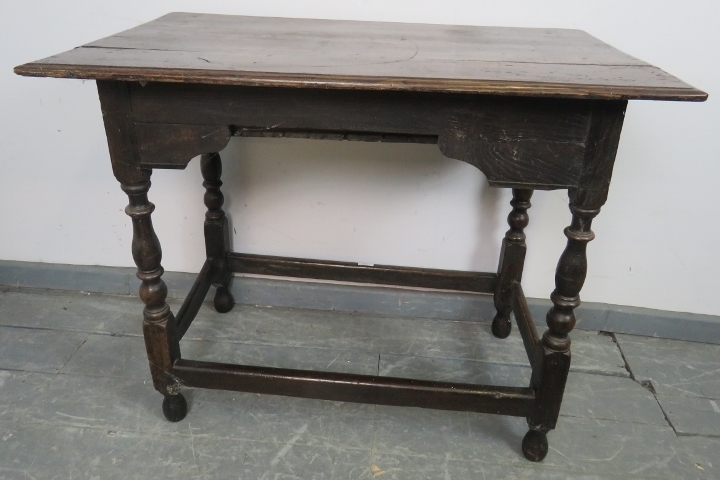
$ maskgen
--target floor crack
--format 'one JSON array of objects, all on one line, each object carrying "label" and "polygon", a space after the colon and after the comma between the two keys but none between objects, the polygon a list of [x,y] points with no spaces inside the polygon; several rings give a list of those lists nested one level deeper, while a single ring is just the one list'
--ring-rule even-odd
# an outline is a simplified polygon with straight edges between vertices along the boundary
[{"label": "floor crack", "polygon": [[[44,392],[46,388],[48,388],[51,382],[57,378],[62,372],[65,367],[75,355],[78,351],[87,341],[92,334],[87,334],[85,338],[77,348],[73,352],[64,363],[56,372],[52,373],[50,378],[46,381],[42,391]],[[28,410],[36,405],[38,401],[42,398],[42,395],[38,395],[38,396],[31,400],[28,407]]]},{"label": "floor crack", "polygon": [[676,436],[681,436],[671,421],[667,413],[658,399],[656,391],[650,380],[638,380],[635,376],[619,343],[616,336],[613,332],[600,332],[601,334],[609,336],[616,345],[623,360],[625,369],[627,370],[631,379],[650,392],[651,392],[667,423],[672,429]]}]

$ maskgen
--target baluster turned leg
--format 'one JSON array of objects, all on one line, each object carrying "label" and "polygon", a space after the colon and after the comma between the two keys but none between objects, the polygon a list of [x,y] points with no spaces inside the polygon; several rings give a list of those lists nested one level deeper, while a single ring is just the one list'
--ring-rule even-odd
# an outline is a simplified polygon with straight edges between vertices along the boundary
[{"label": "baluster turned leg", "polygon": [[205,219],[204,230],[206,246],[206,254],[208,259],[213,259],[213,284],[217,287],[214,302],[215,309],[222,314],[228,312],[234,307],[234,300],[229,290],[232,274],[227,265],[227,259],[230,248],[230,241],[228,223],[225,213],[221,208],[224,202],[224,197],[220,189],[223,183],[220,179],[222,172],[222,165],[220,156],[217,152],[201,156],[201,170],[204,180],[203,185],[206,190],[204,197],[204,202],[207,208]]},{"label": "baluster turned leg", "polygon": [[513,198],[510,203],[513,208],[507,219],[510,228],[507,232],[503,241],[498,272],[499,280],[497,289],[494,295],[494,302],[497,312],[492,323],[492,333],[496,338],[507,338],[511,331],[511,324],[510,317],[512,288],[513,284],[521,281],[526,251],[524,228],[528,225],[529,219],[527,211],[531,206],[530,200],[534,191],[530,189],[513,189]]},{"label": "baluster turned leg", "polygon": [[572,223],[564,232],[568,239],[566,248],[561,256],[556,270],[555,281],[556,287],[551,296],[553,304],[546,316],[548,330],[543,334],[542,343],[544,354],[539,375],[533,374],[533,381],[536,392],[536,406],[528,420],[530,430],[523,439],[522,450],[527,459],[540,462],[548,452],[548,445],[546,435],[548,431],[555,428],[560,408],[571,360],[569,335],[576,323],[574,309],[580,305],[579,294],[586,278],[587,268],[586,246],[594,237],[591,227],[592,220],[599,213],[599,209],[582,209],[571,204]]},{"label": "baluster turned leg", "polygon": [[124,211],[132,218],[133,229],[132,254],[138,268],[137,275],[142,282],[139,291],[139,295],[145,305],[144,312],[143,330],[153,383],[156,390],[164,395],[163,412],[169,421],[181,421],[187,413],[187,404],[179,389],[179,384],[170,373],[175,360],[180,358],[179,342],[176,333],[176,321],[166,301],[167,287],[161,277],[164,271],[161,265],[161,247],[152,225],[151,214],[154,210],[154,205],[148,201],[147,193],[151,185],[150,180],[151,171],[143,170],[144,182],[137,184],[121,184],[122,188],[129,197],[129,204]]}]

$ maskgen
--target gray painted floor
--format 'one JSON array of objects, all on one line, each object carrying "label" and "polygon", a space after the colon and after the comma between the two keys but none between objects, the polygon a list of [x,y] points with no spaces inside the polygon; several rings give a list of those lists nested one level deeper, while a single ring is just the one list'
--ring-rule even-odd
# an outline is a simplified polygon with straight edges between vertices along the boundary
[{"label": "gray painted floor", "polygon": [[[550,452],[542,464],[529,463],[520,454],[520,442],[526,430],[524,419],[477,414],[355,404],[205,390],[186,390],[191,413],[177,425],[166,422],[161,414],[161,397],[150,385],[139,318],[142,305],[134,298],[24,289],[0,292],[0,479],[145,479],[150,478],[233,479],[481,479],[720,478],[720,346],[624,335],[610,336],[580,329],[573,332],[573,365],[557,429],[549,434]],[[223,316],[204,305],[181,345],[185,358],[263,365],[522,386],[528,383],[530,373],[517,331],[504,341],[491,337],[488,324],[369,316],[331,312],[240,306]]]}]

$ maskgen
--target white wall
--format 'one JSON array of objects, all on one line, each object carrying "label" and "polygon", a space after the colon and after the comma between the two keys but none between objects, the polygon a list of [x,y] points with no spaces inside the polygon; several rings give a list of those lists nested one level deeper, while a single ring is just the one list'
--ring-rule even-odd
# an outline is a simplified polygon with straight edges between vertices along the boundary
[{"label": "white wall", "polygon": [[[132,267],[130,221],[122,211],[127,202],[111,172],[95,85],[90,81],[22,78],[12,74],[13,66],[47,56],[137,25],[172,11],[456,24],[580,28],[626,52],[654,64],[711,94],[707,103],[630,102],[608,202],[593,226],[598,238],[588,248],[590,271],[581,297],[585,300],[720,315],[716,277],[719,270],[720,140],[720,4],[711,0],[659,1],[620,0],[564,1],[395,0],[315,1],[281,0],[250,1],[26,0],[22,2],[3,1],[0,11],[0,259]],[[224,154],[227,205],[233,221],[236,251],[440,268],[494,270],[509,208],[507,191],[490,189],[481,173],[466,164],[443,158],[435,146],[319,142],[296,140],[234,139]],[[202,222],[204,211],[198,159],[184,171],[156,171],[149,197],[158,206],[153,218],[163,249],[166,270],[198,271],[203,260]],[[547,297],[552,290],[554,267],[566,241],[562,233],[570,218],[565,191],[535,193],[528,232],[529,251],[524,284],[528,296]]]}]

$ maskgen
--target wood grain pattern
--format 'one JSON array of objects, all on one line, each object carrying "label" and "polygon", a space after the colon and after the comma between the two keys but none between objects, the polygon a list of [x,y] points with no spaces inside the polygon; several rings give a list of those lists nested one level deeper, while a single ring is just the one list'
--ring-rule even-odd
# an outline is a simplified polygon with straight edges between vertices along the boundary
[{"label": "wood grain pattern", "polygon": [[261,86],[476,93],[613,99],[704,100],[707,95],[658,68],[621,52],[582,31],[575,30],[486,27],[319,20],[172,13],[146,24],[58,55],[17,67],[15,72],[22,75],[150,82],[173,82]]},{"label": "wood grain pattern", "polygon": [[529,387],[505,387],[416,380],[401,378],[291,369],[215,363],[179,359],[174,364],[173,375],[186,385],[192,387],[209,388],[339,401],[478,412],[518,416],[526,416],[532,408],[534,401],[534,391]]},{"label": "wood grain pattern", "polygon": [[253,274],[352,282],[461,291],[480,293],[493,293],[497,287],[498,276],[493,273],[430,269],[382,265],[362,265],[355,263],[247,254],[230,252],[228,261],[230,270],[237,273]]},{"label": "wood grain pattern", "polygon": [[[570,337],[587,269],[586,246],[593,237],[591,223],[606,200],[628,99],[702,101],[708,96],[657,68],[625,54],[580,31],[353,22],[189,14],[176,13],[48,59],[15,68],[22,75],[97,79],[113,171],[130,200],[126,211],[133,221],[133,254],[142,284],[139,295],[145,304],[143,329],[154,387],[164,395],[163,412],[169,421],[179,421],[187,414],[187,403],[178,390],[181,385],[325,399],[526,416],[529,428],[521,447],[526,458],[540,462],[548,452],[547,433],[556,426],[570,364]],[[498,274],[424,269],[231,253],[221,185],[222,163],[218,153],[233,135],[435,143],[443,154],[480,168],[492,185],[515,188]],[[198,362],[180,359],[179,340],[191,323],[212,283],[217,286],[214,306],[220,313],[230,310],[235,302],[227,288],[234,272],[493,293],[498,314],[491,329],[498,338],[510,333],[509,313],[513,311],[533,370],[530,387],[502,387]],[[204,183],[206,262],[176,320],[167,304],[160,245],[151,222],[153,207],[147,196],[152,168],[182,168],[199,153]],[[533,189],[568,188],[572,221],[565,231],[568,241],[557,268],[551,308],[546,317],[548,330],[539,338],[520,284],[526,251],[524,230]]]},{"label": "wood grain pattern", "polygon": [[204,264],[188,294],[185,300],[179,310],[175,318],[176,327],[178,342],[182,339],[200,309],[212,283],[213,267],[212,259],[207,259]]},{"label": "wood grain pattern", "polygon": [[528,359],[534,374],[540,370],[543,352],[541,345],[541,339],[532,318],[528,304],[520,283],[515,283],[511,296],[511,305],[518,329],[521,335]]},{"label": "wood grain pattern", "polygon": [[226,147],[232,135],[230,128],[226,125],[155,124],[135,123],[135,129],[140,163],[143,168],[185,168],[192,158],[200,154],[222,150]]},{"label": "wood grain pattern", "polygon": [[131,109],[129,88],[127,84],[122,82],[108,82],[98,81],[97,86],[113,172],[117,180],[122,184],[128,184],[145,183],[146,175],[141,168],[134,122],[133,113]]},{"label": "wood grain pattern", "polygon": [[[272,134],[277,131],[317,131],[343,138],[354,135],[359,139],[377,139],[389,134],[422,139],[437,138],[438,147],[446,156],[466,162],[482,170],[492,185],[521,187],[532,184],[536,189],[565,188],[577,185],[585,155],[585,146],[595,101],[568,99],[493,97],[481,95],[410,92],[349,91],[313,89],[290,89],[177,84],[135,84],[130,86],[133,116],[139,124],[203,124],[208,131],[215,131],[221,125],[231,125],[234,132],[254,131]],[[184,168],[190,157],[185,155],[184,160],[175,166],[164,164],[169,168]]]}]

